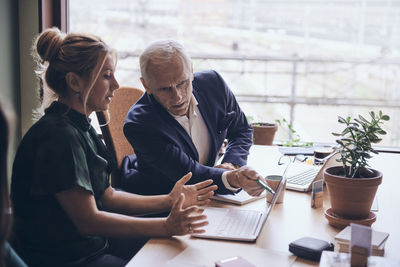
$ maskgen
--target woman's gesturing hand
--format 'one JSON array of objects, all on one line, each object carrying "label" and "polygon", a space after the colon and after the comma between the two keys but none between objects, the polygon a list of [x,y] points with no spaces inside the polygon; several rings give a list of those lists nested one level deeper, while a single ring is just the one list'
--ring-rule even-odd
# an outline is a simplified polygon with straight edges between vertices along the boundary
[{"label": "woman's gesturing hand", "polygon": [[169,215],[166,220],[165,226],[166,228],[166,232],[168,236],[177,235],[184,235],[192,233],[203,233],[205,230],[199,228],[203,227],[209,223],[205,220],[207,216],[197,213],[199,207],[193,206],[187,208],[183,208],[183,204],[185,201],[185,196],[182,192],[178,199],[174,204]]},{"label": "woman's gesturing hand", "polygon": [[184,176],[178,181],[176,183],[169,195],[171,197],[172,203],[176,202],[182,193],[184,194],[185,200],[183,204],[183,208],[185,208],[194,205],[205,205],[209,203],[209,199],[214,193],[214,192],[218,187],[215,185],[211,185],[214,181],[210,179],[193,185],[184,185],[189,181],[192,176],[192,172],[190,172]]}]

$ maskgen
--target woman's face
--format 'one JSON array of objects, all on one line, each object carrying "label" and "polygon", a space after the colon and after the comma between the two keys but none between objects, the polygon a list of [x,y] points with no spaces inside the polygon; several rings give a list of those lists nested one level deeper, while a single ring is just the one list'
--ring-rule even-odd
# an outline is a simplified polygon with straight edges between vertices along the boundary
[{"label": "woman's face", "polygon": [[103,111],[108,109],[111,99],[114,95],[114,91],[120,87],[114,76],[115,66],[113,58],[109,53],[96,81],[95,82],[91,91],[89,94],[86,105],[88,114],[92,113],[94,111]]}]

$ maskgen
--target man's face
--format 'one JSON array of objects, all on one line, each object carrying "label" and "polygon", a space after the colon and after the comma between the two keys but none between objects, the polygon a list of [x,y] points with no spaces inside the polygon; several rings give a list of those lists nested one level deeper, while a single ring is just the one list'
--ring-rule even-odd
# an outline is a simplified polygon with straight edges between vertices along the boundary
[{"label": "man's face", "polygon": [[142,80],[147,92],[153,95],[157,102],[161,104],[165,109],[175,116],[182,116],[187,114],[190,105],[192,92],[192,84],[193,76],[190,64],[185,64],[184,60],[179,57],[175,57],[169,62],[157,65],[151,64],[148,67],[148,71],[149,81]]}]

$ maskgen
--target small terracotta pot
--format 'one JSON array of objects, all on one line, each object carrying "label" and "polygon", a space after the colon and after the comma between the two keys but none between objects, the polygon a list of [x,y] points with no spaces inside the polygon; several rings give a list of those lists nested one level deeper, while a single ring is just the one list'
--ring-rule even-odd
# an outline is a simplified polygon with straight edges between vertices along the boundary
[{"label": "small terracotta pot", "polygon": [[273,143],[274,137],[276,132],[278,128],[278,124],[268,123],[254,123],[252,124],[253,130],[253,143],[256,145],[272,145]]},{"label": "small terracotta pot", "polygon": [[371,178],[348,178],[343,176],[343,166],[334,166],[336,167],[331,167],[324,170],[324,179],[326,183],[330,199],[333,214],[346,219],[364,219],[368,217],[378,187],[382,181],[382,173],[372,169],[373,173]]}]

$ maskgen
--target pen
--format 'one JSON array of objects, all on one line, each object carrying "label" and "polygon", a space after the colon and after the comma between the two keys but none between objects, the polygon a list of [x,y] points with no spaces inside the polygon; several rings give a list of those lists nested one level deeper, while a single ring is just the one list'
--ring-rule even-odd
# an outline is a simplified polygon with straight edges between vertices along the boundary
[{"label": "pen", "polygon": [[275,194],[275,191],[271,188],[265,183],[261,180],[259,179],[258,178],[257,183],[267,190],[269,193],[274,194]]}]

